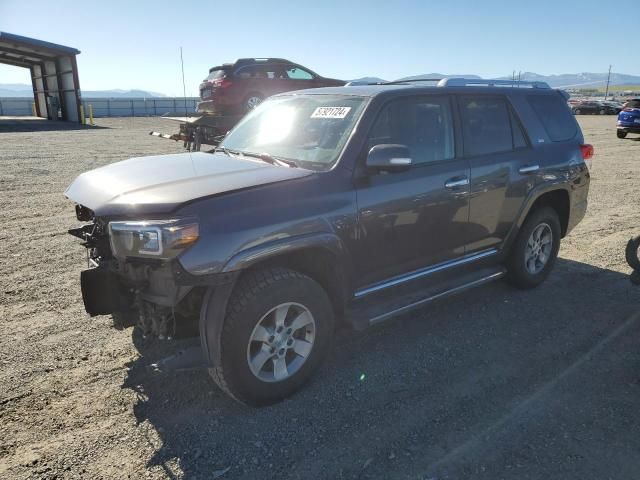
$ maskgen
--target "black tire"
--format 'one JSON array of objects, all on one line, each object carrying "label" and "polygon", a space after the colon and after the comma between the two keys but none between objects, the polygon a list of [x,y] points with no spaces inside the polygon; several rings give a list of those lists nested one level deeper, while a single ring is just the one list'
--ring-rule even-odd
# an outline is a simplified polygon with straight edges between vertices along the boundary
[{"label": "black tire", "polygon": [[137,310],[130,310],[128,311],[114,312],[111,314],[112,320],[112,326],[117,330],[123,330],[129,327],[135,326],[138,320],[138,314]]},{"label": "black tire", "polygon": [[617,130],[617,138],[623,139],[627,136],[627,132],[622,130]]},{"label": "black tire", "polygon": [[630,280],[632,284],[636,285],[640,285],[640,272],[639,270],[635,270],[631,273],[630,278]]},{"label": "black tire", "polygon": [[627,244],[626,248],[625,253],[626,260],[630,267],[635,270],[640,271],[640,260],[639,256],[640,242],[640,235],[630,239]]},{"label": "black tire", "polygon": [[[506,264],[507,268],[507,281],[517,288],[526,289],[537,287],[547,278],[555,263],[560,245],[561,229],[559,218],[557,213],[552,207],[543,207],[530,212],[522,226],[514,243],[511,248]],[[532,273],[528,271],[525,263],[527,243],[535,229],[542,224],[549,226],[552,234],[551,243],[551,250],[547,261],[542,270],[536,273]]]},{"label": "black tire", "polygon": [[243,101],[243,109],[245,113],[251,111],[261,103],[265,99],[260,93],[254,92],[247,95]]},{"label": "black tire", "polygon": [[605,115],[607,113],[605,109],[602,109],[597,112],[601,115]]},{"label": "black tire", "polygon": [[[249,271],[241,278],[230,299],[221,335],[221,363],[209,370],[212,377],[222,390],[238,401],[253,406],[261,406],[275,403],[291,395],[302,387],[318,367],[328,351],[334,331],[334,314],[331,303],[325,291],[316,281],[305,275],[292,270],[281,268],[272,268],[263,270]],[[249,366],[248,349],[252,333],[265,314],[278,306],[290,302],[302,305],[311,313],[315,326],[315,338],[310,352],[298,370],[283,380],[268,382],[256,377]]]},{"label": "black tire", "polygon": [[582,113],[581,109],[575,109],[574,112],[574,114],[578,115]]}]

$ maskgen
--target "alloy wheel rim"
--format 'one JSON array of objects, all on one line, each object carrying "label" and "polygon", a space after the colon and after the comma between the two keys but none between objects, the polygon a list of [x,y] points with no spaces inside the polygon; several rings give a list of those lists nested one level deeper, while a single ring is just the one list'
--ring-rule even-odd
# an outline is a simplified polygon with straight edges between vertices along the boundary
[{"label": "alloy wheel rim", "polygon": [[525,269],[531,274],[538,274],[544,269],[550,259],[553,243],[553,234],[550,226],[546,223],[541,223],[534,229],[529,238],[525,250]]},{"label": "alloy wheel rim", "polygon": [[247,102],[247,107],[251,110],[258,106],[261,102],[261,99],[258,97],[253,96],[255,97],[250,97]]},{"label": "alloy wheel rim", "polygon": [[301,304],[290,302],[281,304],[271,309],[258,321],[251,334],[247,348],[247,361],[250,369],[254,376],[263,382],[279,382],[288,379],[302,368],[311,354],[316,336],[316,326],[314,318],[308,308]]}]

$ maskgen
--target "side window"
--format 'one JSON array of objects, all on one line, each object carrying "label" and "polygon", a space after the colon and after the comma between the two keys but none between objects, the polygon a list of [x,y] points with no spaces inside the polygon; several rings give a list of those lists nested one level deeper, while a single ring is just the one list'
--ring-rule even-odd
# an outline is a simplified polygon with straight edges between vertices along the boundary
[{"label": "side window", "polygon": [[241,67],[235,72],[235,76],[244,79],[266,78],[267,76],[262,65],[251,65],[249,66]]},{"label": "side window", "polygon": [[482,155],[508,151],[513,149],[514,141],[511,130],[510,111],[504,98],[491,96],[461,96],[459,101],[465,154],[469,156]]},{"label": "side window", "polygon": [[410,150],[412,159],[415,164],[451,159],[455,156],[454,139],[450,102],[447,96],[426,96],[403,98],[391,101],[381,111],[368,136],[368,148],[381,144],[399,144],[406,145]]},{"label": "side window", "polygon": [[577,128],[575,120],[564,100],[558,95],[550,95],[531,95],[527,97],[529,103],[541,122],[550,139],[555,142],[570,140],[577,134]]},{"label": "side window", "polygon": [[309,72],[299,67],[291,67],[286,70],[287,77],[290,79],[301,80],[313,80],[313,75]]}]

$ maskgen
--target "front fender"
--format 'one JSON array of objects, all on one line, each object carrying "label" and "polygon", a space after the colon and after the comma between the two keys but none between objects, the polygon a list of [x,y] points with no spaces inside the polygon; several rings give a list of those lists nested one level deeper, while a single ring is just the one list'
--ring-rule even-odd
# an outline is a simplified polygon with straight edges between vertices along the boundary
[{"label": "front fender", "polygon": [[223,273],[246,269],[256,264],[276,257],[282,255],[313,248],[319,248],[324,249],[334,254],[339,261],[341,265],[350,265],[347,251],[339,237],[332,233],[311,233],[272,241],[252,247],[237,253],[227,261],[222,270]]}]

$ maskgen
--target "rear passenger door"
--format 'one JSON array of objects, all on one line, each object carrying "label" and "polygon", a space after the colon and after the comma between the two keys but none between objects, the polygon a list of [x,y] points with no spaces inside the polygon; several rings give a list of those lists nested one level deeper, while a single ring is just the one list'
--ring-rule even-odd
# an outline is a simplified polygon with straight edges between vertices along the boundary
[{"label": "rear passenger door", "polygon": [[531,149],[521,124],[504,95],[458,95],[458,105],[462,131],[464,154],[470,165],[470,197],[467,253],[498,247],[506,237],[527,193],[531,186],[532,178],[526,170],[531,156]]},{"label": "rear passenger door", "polygon": [[468,186],[469,170],[467,160],[457,155],[454,131],[454,111],[449,95],[435,95],[431,96],[405,97],[392,100],[382,107],[369,133],[361,160],[364,165],[367,152],[377,144],[402,144],[409,148],[413,164],[408,171],[397,173],[370,173],[365,177],[358,179],[357,192],[359,231],[358,248],[353,251],[358,286],[366,285],[417,269],[453,259],[464,254],[465,233],[468,217]]}]

